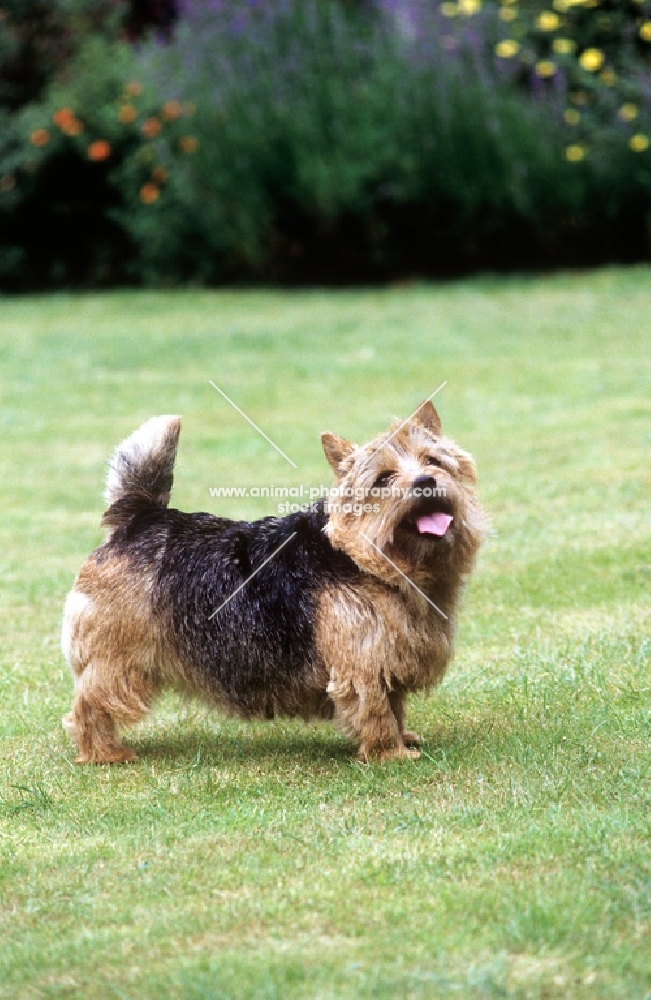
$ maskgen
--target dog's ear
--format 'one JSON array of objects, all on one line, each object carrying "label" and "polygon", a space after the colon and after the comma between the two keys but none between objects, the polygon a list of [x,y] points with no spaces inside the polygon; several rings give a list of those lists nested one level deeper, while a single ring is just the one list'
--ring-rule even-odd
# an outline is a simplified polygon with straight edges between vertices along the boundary
[{"label": "dog's ear", "polygon": [[321,440],[326,459],[337,476],[342,474],[342,465],[346,458],[353,452],[355,447],[352,443],[341,437],[331,432],[325,432],[321,434]]},{"label": "dog's ear", "polygon": [[423,427],[435,435],[441,434],[441,422],[438,414],[434,406],[430,400],[426,400],[420,406],[414,415],[413,422]]}]

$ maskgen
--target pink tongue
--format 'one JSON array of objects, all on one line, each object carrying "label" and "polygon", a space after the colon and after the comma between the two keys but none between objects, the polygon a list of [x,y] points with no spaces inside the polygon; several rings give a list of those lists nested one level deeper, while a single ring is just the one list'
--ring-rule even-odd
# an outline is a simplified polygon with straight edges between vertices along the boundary
[{"label": "pink tongue", "polygon": [[453,518],[453,517],[444,513],[435,513],[430,515],[418,518],[417,525],[419,533],[425,533],[440,536],[444,536]]}]

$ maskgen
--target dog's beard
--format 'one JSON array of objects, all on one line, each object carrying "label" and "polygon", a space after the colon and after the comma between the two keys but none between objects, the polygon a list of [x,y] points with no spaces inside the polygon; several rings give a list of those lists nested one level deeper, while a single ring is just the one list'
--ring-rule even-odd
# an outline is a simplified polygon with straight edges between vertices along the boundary
[{"label": "dog's beard", "polygon": [[[356,518],[357,533],[351,531],[352,524],[348,524],[344,530],[348,544],[354,536],[357,540],[354,555],[361,564],[360,556],[363,552],[375,569],[380,569],[382,554],[387,560],[387,570],[391,562],[403,573],[410,575],[421,571],[428,576],[434,567],[447,563],[454,546],[457,515],[450,501],[437,499],[434,503],[419,501],[398,511],[389,505],[371,517]],[[440,509],[433,510],[433,505]]]}]

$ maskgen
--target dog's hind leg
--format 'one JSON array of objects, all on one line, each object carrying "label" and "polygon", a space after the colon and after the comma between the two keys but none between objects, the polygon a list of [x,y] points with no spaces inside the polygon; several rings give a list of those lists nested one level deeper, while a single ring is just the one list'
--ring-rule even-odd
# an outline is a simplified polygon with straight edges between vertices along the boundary
[{"label": "dog's hind leg", "polygon": [[101,663],[90,663],[77,682],[75,696],[71,713],[62,722],[79,747],[78,763],[106,763],[129,762],[136,759],[136,752],[122,744],[117,729],[118,725],[133,725],[146,714],[152,703],[154,692],[153,686],[140,672],[134,686],[134,674],[121,664],[109,666]]},{"label": "dog's hind leg", "polygon": [[150,708],[156,690],[155,673],[152,667],[152,652],[143,629],[127,629],[108,614],[105,608],[86,593],[73,589],[66,602],[62,635],[62,648],[74,678],[75,694],[72,710],[61,722],[79,749],[78,762],[108,763],[135,760],[135,752],[121,744],[116,725],[131,725],[137,722]]}]

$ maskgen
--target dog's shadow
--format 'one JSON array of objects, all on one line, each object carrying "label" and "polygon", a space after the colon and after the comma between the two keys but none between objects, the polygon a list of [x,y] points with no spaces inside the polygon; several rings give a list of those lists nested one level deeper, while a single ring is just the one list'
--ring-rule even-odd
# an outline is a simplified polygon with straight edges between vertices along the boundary
[{"label": "dog's shadow", "polygon": [[224,767],[261,762],[283,764],[301,761],[317,766],[334,762],[342,763],[355,757],[355,746],[337,733],[320,732],[316,738],[312,733],[276,733],[272,730],[264,734],[254,733],[247,735],[220,730],[209,733],[205,729],[187,731],[177,734],[160,734],[143,732],[138,739],[129,740],[141,761],[150,762],[166,760],[178,767]]},{"label": "dog's shadow", "polygon": [[[335,729],[324,726],[301,729],[292,725],[278,727],[273,724],[249,729],[243,726],[234,730],[227,725],[207,726],[203,724],[173,732],[166,728],[164,732],[143,730],[128,741],[134,748],[140,760],[148,763],[167,761],[174,766],[184,768],[244,766],[257,763],[275,764],[281,768],[301,762],[311,767],[358,764],[355,745]],[[466,720],[449,720],[435,732],[424,731],[421,746],[421,757],[417,764],[448,768],[458,763],[480,744],[492,756],[501,755],[498,737],[495,733],[492,720]]]}]

